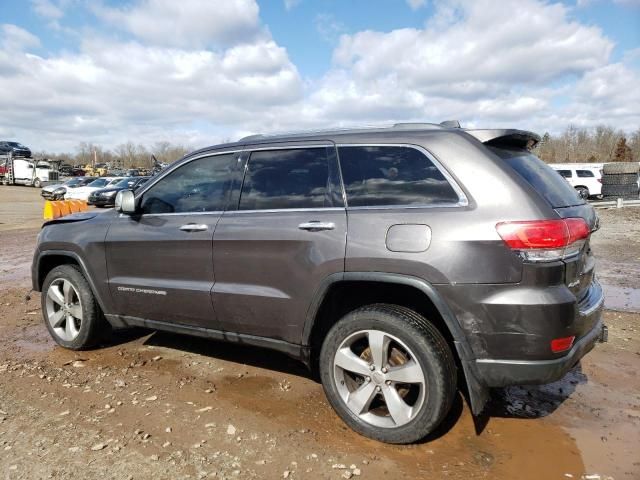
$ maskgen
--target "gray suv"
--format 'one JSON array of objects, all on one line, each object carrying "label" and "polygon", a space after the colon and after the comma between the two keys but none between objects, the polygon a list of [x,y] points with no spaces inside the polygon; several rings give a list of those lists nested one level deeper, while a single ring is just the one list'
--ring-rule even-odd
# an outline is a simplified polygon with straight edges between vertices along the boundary
[{"label": "gray suv", "polygon": [[491,387],[552,382],[562,377],[598,341],[607,339],[602,320],[603,292],[595,277],[589,237],[598,227],[597,215],[561,177],[529,151],[540,137],[521,130],[468,130],[449,124],[399,124],[389,128],[342,130],[272,136],[259,135],[193,152],[134,192],[119,192],[114,211],[80,213],[47,222],[40,233],[32,267],[33,289],[41,291],[44,321],[55,341],[69,349],[94,347],[111,327],[139,326],[274,349],[300,360],[319,374],[327,397],[339,416],[356,432],[381,441],[400,444],[418,441],[434,430],[448,413],[458,388],[466,394],[474,415],[482,412]]}]

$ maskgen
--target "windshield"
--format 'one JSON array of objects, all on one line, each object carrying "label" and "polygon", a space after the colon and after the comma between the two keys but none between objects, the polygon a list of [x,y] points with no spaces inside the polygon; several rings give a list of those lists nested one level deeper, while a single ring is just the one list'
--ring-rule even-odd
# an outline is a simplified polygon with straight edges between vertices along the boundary
[{"label": "windshield", "polygon": [[22,148],[26,148],[25,146],[19,143],[15,142],[7,142],[8,145],[13,147]]},{"label": "windshield", "polygon": [[92,187],[102,187],[106,186],[109,182],[109,180],[104,178],[99,178],[95,180],[87,185],[87,186]]},{"label": "windshield", "polygon": [[580,205],[585,203],[565,179],[531,152],[524,150],[515,150],[490,146],[489,149],[505,161],[510,166],[555,208]]},{"label": "windshield", "polygon": [[69,186],[75,186],[81,183],[82,181],[82,179],[74,178],[75,179],[71,179],[65,182],[64,181],[64,185]]},{"label": "windshield", "polygon": [[130,177],[132,178],[126,178],[119,181],[112,186],[115,188],[129,188],[133,187],[136,183],[138,179],[136,178]]}]

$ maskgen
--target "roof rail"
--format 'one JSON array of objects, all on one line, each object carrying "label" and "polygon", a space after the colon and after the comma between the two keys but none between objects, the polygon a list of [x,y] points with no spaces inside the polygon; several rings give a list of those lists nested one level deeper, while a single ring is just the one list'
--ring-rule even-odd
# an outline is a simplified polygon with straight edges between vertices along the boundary
[{"label": "roof rail", "polygon": [[314,129],[294,131],[287,131],[270,134],[253,134],[243,137],[237,141],[241,142],[278,137],[295,136],[316,134],[329,133],[335,133],[352,131],[367,130],[404,129],[408,130],[454,128],[460,128],[460,123],[454,120],[450,120],[439,124],[422,122],[402,122],[391,125],[382,126],[378,125],[345,127],[340,128],[318,129]]},{"label": "roof rail", "polygon": [[460,122],[457,120],[447,120],[440,123],[441,126],[447,128],[461,128]]},{"label": "roof rail", "polygon": [[261,134],[252,134],[239,139],[239,142],[258,139],[265,137],[265,135]]},{"label": "roof rail", "polygon": [[399,129],[438,129],[442,127],[437,124],[433,123],[419,122],[399,122],[401,123],[396,123],[390,128]]}]

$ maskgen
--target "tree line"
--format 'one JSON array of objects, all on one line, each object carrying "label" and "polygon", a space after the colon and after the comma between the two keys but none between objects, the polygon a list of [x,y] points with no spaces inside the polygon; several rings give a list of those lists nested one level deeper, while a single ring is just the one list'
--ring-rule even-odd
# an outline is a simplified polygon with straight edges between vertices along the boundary
[{"label": "tree line", "polygon": [[561,133],[557,135],[552,135],[547,132],[543,135],[542,140],[534,149],[534,153],[547,163],[604,163],[621,161],[628,162],[640,162],[640,127],[630,134],[626,134],[609,126],[602,125],[591,129],[569,126]]},{"label": "tree line", "polygon": [[34,156],[38,158],[45,158],[62,161],[62,163],[80,167],[96,163],[107,163],[113,168],[152,168],[154,156],[159,162],[167,164],[179,159],[193,149],[165,141],[157,142],[150,147],[129,141],[118,145],[112,149],[107,149],[98,144],[87,142],[80,142],[73,152],[67,152],[54,154],[44,151],[36,152]]}]

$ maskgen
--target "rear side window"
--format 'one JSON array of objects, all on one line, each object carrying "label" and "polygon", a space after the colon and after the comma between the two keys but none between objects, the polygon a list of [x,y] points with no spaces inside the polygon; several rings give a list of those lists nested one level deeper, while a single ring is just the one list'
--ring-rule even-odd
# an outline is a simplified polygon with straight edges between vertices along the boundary
[{"label": "rear side window", "polygon": [[562,178],[555,171],[536,156],[530,152],[525,150],[515,150],[496,147],[492,146],[487,146],[490,150],[501,158],[510,166],[551,204],[554,208],[558,208],[584,204],[585,202],[578,195],[571,185]]},{"label": "rear side window", "polygon": [[570,178],[572,177],[572,173],[571,170],[557,170],[557,171],[562,177],[566,178]]},{"label": "rear side window", "polygon": [[242,189],[239,206],[240,210],[287,209],[296,208],[323,208],[331,206],[329,180],[328,152],[326,147],[319,148],[287,149],[253,152],[249,159]]},{"label": "rear side window", "polygon": [[593,171],[587,170],[577,170],[577,177],[582,178],[588,178],[595,177],[595,175]]},{"label": "rear side window", "polygon": [[220,211],[225,208],[227,195],[231,181],[232,161],[237,154],[222,154],[190,161],[175,170],[160,180],[147,191],[143,195],[141,206],[142,213],[150,214],[200,212]]},{"label": "rear side window", "polygon": [[400,146],[347,146],[339,148],[339,155],[348,206],[425,205],[458,203],[459,197],[442,173],[424,154],[415,148]]}]

